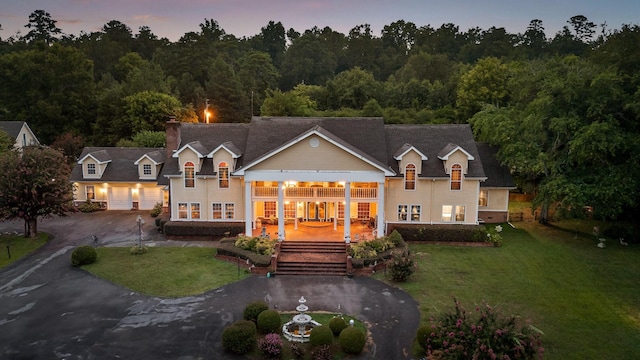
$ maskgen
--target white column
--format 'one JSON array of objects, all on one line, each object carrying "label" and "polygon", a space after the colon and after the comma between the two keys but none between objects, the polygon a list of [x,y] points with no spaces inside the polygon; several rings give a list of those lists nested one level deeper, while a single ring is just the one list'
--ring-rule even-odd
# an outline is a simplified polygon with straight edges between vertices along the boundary
[{"label": "white column", "polygon": [[334,202],[334,208],[333,223],[334,231],[337,230],[338,214],[338,206],[339,206],[338,202]]},{"label": "white column", "polygon": [[278,240],[283,241],[285,236],[284,233],[284,195],[283,182],[279,180],[278,185],[278,202],[277,206],[278,228]]},{"label": "white column", "polygon": [[[251,225],[254,223],[252,214],[253,214],[252,204],[251,187],[251,181],[245,181],[244,184],[245,212],[245,236],[252,236],[252,229],[256,225]],[[221,210],[224,211],[224,209]]]},{"label": "white column", "polygon": [[385,210],[385,196],[384,187],[385,183],[381,181],[378,185],[378,203],[377,226],[377,237],[381,237],[385,235],[384,233],[385,215],[384,208]]},{"label": "white column", "polygon": [[298,202],[295,202],[294,205],[294,230],[298,230]]},{"label": "white column", "polygon": [[350,242],[351,238],[350,233],[350,204],[351,200],[350,189],[350,182],[346,182],[345,187],[345,200],[344,223],[344,234],[345,242]]}]

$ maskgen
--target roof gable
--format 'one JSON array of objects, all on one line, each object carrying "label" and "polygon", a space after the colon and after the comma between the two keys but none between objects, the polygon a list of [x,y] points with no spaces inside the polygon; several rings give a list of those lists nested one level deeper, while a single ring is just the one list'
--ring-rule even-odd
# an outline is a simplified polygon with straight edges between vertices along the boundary
[{"label": "roof gable", "polygon": [[82,157],[78,162],[78,164],[82,164],[87,158],[91,158],[97,162],[98,164],[102,164],[106,163],[111,162],[111,158],[109,154],[106,149],[103,149],[92,152],[91,152]]},{"label": "roof gable", "polygon": [[472,155],[463,148],[462,147],[452,143],[448,143],[438,154],[438,158],[441,160],[448,160],[451,155],[457,151],[461,151],[466,156],[468,160],[474,160],[474,156]]},{"label": "roof gable", "polygon": [[213,155],[220,150],[224,150],[228,152],[232,157],[232,158],[236,159],[242,156],[242,151],[230,141],[226,141],[228,142],[223,143],[213,150],[206,156],[209,158],[213,158]]},{"label": "roof gable", "polygon": [[416,148],[410,144],[406,143],[399,149],[394,154],[393,158],[396,160],[400,160],[408,153],[412,151],[416,153],[420,156],[421,160],[425,161],[429,158],[421,152]]},{"label": "roof gable", "polygon": [[178,155],[185,150],[188,149],[192,150],[193,152],[197,154],[198,158],[202,158],[206,157],[207,151],[206,147],[199,141],[192,141],[183,146],[174,153],[172,156],[176,158],[180,156]]},{"label": "roof gable", "polygon": [[329,131],[319,125],[315,125],[303,133],[290,139],[289,141],[257,158],[234,173],[237,175],[243,175],[245,171],[268,159],[273,157],[287,149],[305,140],[314,136],[317,136],[337,147],[349,154],[380,170],[388,176],[395,175],[385,164],[372,157],[368,154],[363,152]]},{"label": "roof gable", "polygon": [[165,159],[165,152],[160,150],[157,150],[152,152],[146,153],[139,158],[134,162],[134,165],[138,165],[142,160],[146,158],[156,165],[158,165],[164,163]]}]

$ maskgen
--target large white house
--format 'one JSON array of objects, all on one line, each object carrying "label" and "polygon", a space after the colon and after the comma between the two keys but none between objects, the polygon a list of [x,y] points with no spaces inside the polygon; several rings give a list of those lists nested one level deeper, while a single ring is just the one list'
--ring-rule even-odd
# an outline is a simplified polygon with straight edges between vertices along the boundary
[{"label": "large white house", "polygon": [[0,121],[0,128],[8,134],[14,141],[14,148],[19,149],[28,146],[39,146],[40,143],[31,129],[26,122],[20,121]]},{"label": "large white house", "polygon": [[385,125],[382,118],[288,118],[254,117],[250,123],[190,124],[167,122],[167,157],[158,182],[169,188],[169,207],[172,221],[242,222],[249,235],[263,223],[278,224],[278,237],[286,237],[285,225],[297,228],[299,224],[309,222],[328,222],[342,230],[344,239],[351,238],[351,223],[369,222],[379,234],[384,234],[389,223],[432,224],[477,224],[481,222],[501,222],[507,220],[509,190],[513,188],[511,176],[495,159],[493,150],[486,145],[475,143],[470,125]]}]

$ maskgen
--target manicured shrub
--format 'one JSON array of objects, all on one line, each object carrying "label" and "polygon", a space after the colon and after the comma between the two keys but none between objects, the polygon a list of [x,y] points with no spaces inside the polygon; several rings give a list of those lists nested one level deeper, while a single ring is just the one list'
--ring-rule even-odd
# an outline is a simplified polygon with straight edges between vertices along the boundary
[{"label": "manicured shrub", "polygon": [[335,317],[331,319],[329,323],[329,327],[334,335],[335,336],[339,336],[342,330],[346,328],[348,326],[346,322],[343,318],[339,317]]},{"label": "manicured shrub", "polygon": [[243,319],[251,321],[257,323],[258,316],[264,311],[269,309],[269,305],[262,301],[255,301],[248,304],[245,308],[243,312]]},{"label": "manicured shrub", "polygon": [[279,334],[273,333],[269,333],[263,338],[258,341],[258,346],[261,351],[266,359],[275,359],[279,358],[282,352],[283,343],[281,338]]},{"label": "manicured shrub", "polygon": [[365,345],[366,341],[364,333],[358,329],[354,327],[347,327],[340,333],[339,338],[339,342],[342,349],[345,353],[352,354],[357,354],[361,353]]},{"label": "manicured shrub", "polygon": [[[435,318],[431,319],[431,329],[427,333],[425,341],[421,346],[426,349],[427,357],[438,356],[444,354],[451,359],[468,358],[472,353],[475,358],[484,359],[541,359],[543,355],[543,349],[541,345],[541,331],[530,325],[522,324],[516,316],[503,316],[495,309],[487,305],[475,308],[475,312],[467,312],[460,305],[458,301],[454,298],[455,306],[453,311],[446,312]],[[423,330],[422,334],[417,334],[418,338],[425,335]]]},{"label": "manicured shrub", "polygon": [[150,213],[150,216],[155,218],[161,214],[162,214],[163,210],[162,203],[156,203]]},{"label": "manicured shrub", "polygon": [[405,244],[404,240],[402,236],[397,230],[393,230],[389,236],[388,236],[390,241],[396,246],[394,247],[403,247]]},{"label": "manicured shrub", "polygon": [[148,247],[147,247],[143,245],[134,245],[134,246],[130,248],[130,254],[133,255],[140,255],[144,254],[148,252]]},{"label": "manicured shrub", "polygon": [[309,341],[312,346],[331,345],[333,342],[333,333],[329,327],[324,325],[318,326],[313,328],[310,332],[310,339]]},{"label": "manicured shrub", "polygon": [[232,324],[224,329],[222,335],[222,345],[225,350],[237,354],[245,354],[252,350],[256,343],[257,332],[255,322],[245,320],[241,320]]},{"label": "manicured shrub", "polygon": [[72,266],[79,266],[94,263],[97,258],[97,253],[95,249],[91,246],[80,246],[75,249],[72,253],[71,258],[71,262]]},{"label": "manicured shrub", "polygon": [[257,327],[260,332],[265,334],[272,333],[279,333],[280,331],[281,321],[280,316],[278,312],[274,310],[266,310],[261,312],[258,316],[257,321]]},{"label": "manicured shrub", "polygon": [[414,257],[408,252],[398,252],[393,254],[390,266],[390,276],[393,281],[399,282],[403,282],[407,280],[414,272],[416,266]]},{"label": "manicured shrub", "polygon": [[420,326],[417,331],[416,340],[418,344],[423,350],[427,350],[427,339],[429,335],[432,331],[431,327],[427,326]]},{"label": "manicured shrub", "polygon": [[87,201],[80,204],[77,207],[80,212],[87,213],[95,212],[101,210],[102,210],[100,203],[94,202],[87,200]]}]

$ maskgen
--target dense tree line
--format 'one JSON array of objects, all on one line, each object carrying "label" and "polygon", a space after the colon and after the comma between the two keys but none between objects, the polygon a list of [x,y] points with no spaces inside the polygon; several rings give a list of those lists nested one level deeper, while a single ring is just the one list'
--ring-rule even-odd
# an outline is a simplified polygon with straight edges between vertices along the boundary
[{"label": "dense tree line", "polygon": [[569,19],[566,26],[552,37],[547,37],[542,20],[533,19],[523,34],[510,34],[503,28],[473,28],[463,31],[453,23],[420,26],[400,20],[385,26],[377,36],[367,24],[357,25],[346,34],[318,26],[301,32],[284,28],[280,22],[269,21],[255,36],[239,38],[224,31],[214,19],[204,19],[198,32],[187,32],[176,43],[157,36],[147,27],[140,27],[135,35],[127,25],[113,19],[96,32],[65,36],[47,12],[38,9],[28,18],[27,33],[0,40],[0,119],[27,121],[42,140],[75,150],[81,141],[94,145],[111,145],[155,141],[151,133],[162,130],[165,117],[172,114],[182,121],[204,122],[206,109],[212,113],[210,122],[247,122],[252,115],[331,116],[383,116],[388,123],[471,123],[478,138],[501,146],[500,159],[511,167],[523,190],[538,193],[537,202],[545,209],[553,205],[570,212],[582,212],[585,206],[592,206],[598,217],[613,218],[635,211],[640,194],[638,153],[640,104],[640,26],[624,24],[619,30],[596,25],[580,14]]}]

